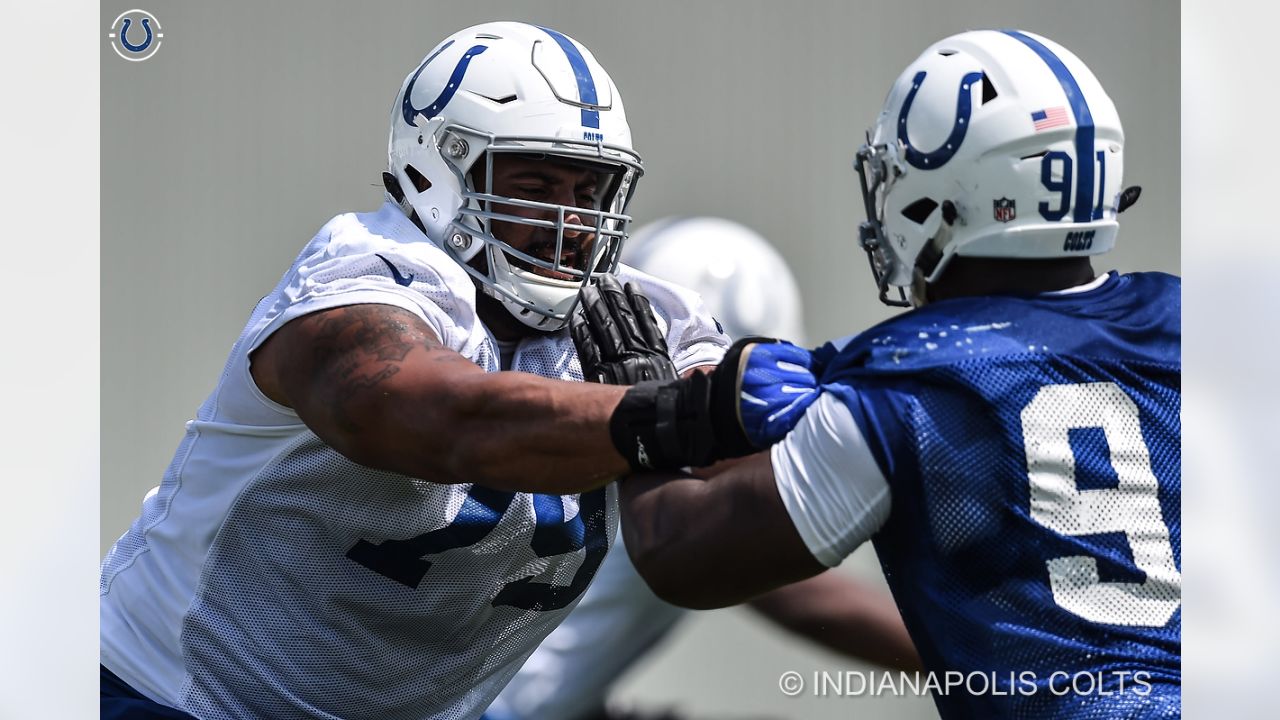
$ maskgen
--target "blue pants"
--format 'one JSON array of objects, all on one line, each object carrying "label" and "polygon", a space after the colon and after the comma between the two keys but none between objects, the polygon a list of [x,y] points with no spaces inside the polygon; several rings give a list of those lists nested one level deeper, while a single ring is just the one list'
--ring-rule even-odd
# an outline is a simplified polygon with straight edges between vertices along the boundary
[{"label": "blue pants", "polygon": [[198,720],[191,715],[179,710],[159,704],[147,698],[116,676],[104,666],[100,666],[100,720]]}]

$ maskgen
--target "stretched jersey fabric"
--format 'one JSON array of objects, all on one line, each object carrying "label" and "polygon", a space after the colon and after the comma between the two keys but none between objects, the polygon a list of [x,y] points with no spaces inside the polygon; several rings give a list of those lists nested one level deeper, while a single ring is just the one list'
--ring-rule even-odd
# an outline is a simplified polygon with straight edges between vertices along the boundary
[{"label": "stretched jersey fabric", "polygon": [[682,619],[688,611],[670,604],[655,595],[632,564],[620,534],[593,582],[574,611],[534,651],[484,714],[484,720],[569,720],[595,716],[605,704],[608,693],[614,682]]},{"label": "stretched jersey fabric", "polygon": [[[873,539],[889,584],[926,667],[937,673],[960,672],[969,683],[933,694],[942,717],[1107,719],[1180,716],[1180,281],[1171,275],[1112,275],[1084,291],[1033,296],[953,299],[903,314],[848,340],[816,351],[825,393],[840,399],[861,433],[854,443],[829,437],[830,453],[809,464],[819,469],[850,448],[871,454],[884,479],[866,481],[852,500],[880,497],[866,486],[885,481],[891,491],[891,507]],[[790,512],[803,512],[805,487],[779,481]],[[805,480],[814,487],[851,482],[830,472]],[[796,522],[814,537],[827,525]],[[831,544],[805,537],[812,550],[829,550]],[[797,431],[809,436],[822,433],[803,423]],[[866,516],[883,509],[866,499]]]},{"label": "stretched jersey fabric", "polygon": [[[444,344],[490,372],[502,366],[497,343],[476,315],[474,284],[458,265],[423,236],[394,205],[386,204],[378,212],[336,216],[308,244],[271,294],[260,301],[232,350],[220,380],[188,427],[160,486],[145,499],[141,515],[109,551],[100,572],[102,664],[145,696],[203,719],[320,718],[472,718],[479,715],[532,650],[572,609],[599,566],[617,530],[616,490],[611,486],[579,495],[559,496],[498,491],[477,485],[439,484],[357,465],[320,441],[291,410],[267,399],[251,380],[248,355],[276,330],[305,313],[357,303],[387,303],[414,313],[434,329]],[[678,369],[716,363],[728,344],[694,294],[623,267],[620,278],[639,283],[654,303]],[[507,361],[513,369],[566,380],[582,380],[580,366],[567,331],[522,340]]]}]

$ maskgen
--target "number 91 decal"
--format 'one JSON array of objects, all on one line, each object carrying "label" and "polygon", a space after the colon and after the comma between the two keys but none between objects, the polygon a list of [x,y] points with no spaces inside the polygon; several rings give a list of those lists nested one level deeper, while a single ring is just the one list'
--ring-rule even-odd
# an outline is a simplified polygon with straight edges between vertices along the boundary
[{"label": "number 91 decal", "polygon": [[[1095,192],[1085,195],[1073,191],[1074,161],[1069,153],[1062,151],[1049,151],[1041,158],[1041,181],[1043,188],[1060,194],[1055,204],[1045,200],[1039,203],[1038,208],[1040,215],[1047,221],[1056,222],[1062,220],[1071,212],[1074,222],[1085,222],[1102,219],[1106,182],[1106,150],[1098,150],[1095,155],[1097,184]],[[1072,199],[1073,195],[1077,198],[1084,197],[1093,199],[1092,208],[1073,208]]]}]

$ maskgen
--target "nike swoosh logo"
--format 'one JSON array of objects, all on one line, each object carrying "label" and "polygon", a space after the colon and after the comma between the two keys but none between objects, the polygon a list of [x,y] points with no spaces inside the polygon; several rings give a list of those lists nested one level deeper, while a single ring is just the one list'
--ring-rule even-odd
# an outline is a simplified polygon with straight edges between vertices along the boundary
[{"label": "nike swoosh logo", "polygon": [[403,276],[394,265],[384,257],[379,254],[375,255],[384,262],[392,273],[394,281],[399,285],[406,287],[410,286],[414,279],[414,275]]}]

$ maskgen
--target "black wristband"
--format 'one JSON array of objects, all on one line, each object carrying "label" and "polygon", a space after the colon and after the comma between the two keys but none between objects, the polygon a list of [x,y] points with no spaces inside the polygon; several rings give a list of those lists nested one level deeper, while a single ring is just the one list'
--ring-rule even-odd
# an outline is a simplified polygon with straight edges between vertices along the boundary
[{"label": "black wristband", "polygon": [[710,420],[711,379],[701,373],[693,373],[689,378],[666,382],[643,382],[631,387],[623,397],[610,419],[610,435],[616,449],[627,459],[633,470],[675,470],[688,466],[705,466],[717,459],[715,449],[715,433]]}]

